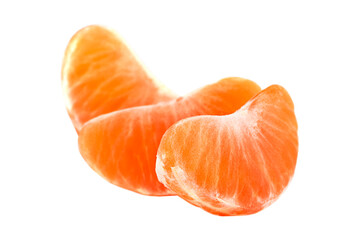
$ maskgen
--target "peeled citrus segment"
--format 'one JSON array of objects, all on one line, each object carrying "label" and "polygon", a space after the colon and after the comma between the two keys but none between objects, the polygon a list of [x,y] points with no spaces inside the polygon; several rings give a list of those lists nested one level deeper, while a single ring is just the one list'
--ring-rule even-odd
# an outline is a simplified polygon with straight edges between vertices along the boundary
[{"label": "peeled citrus segment", "polygon": [[79,131],[85,122],[97,116],[117,110],[136,106],[147,105],[169,100],[176,97],[166,89],[155,82],[148,75],[127,47],[115,33],[101,26],[92,25],[84,28],[79,31],[73,36],[68,45],[64,57],[62,69],[62,86],[66,102],[67,110],[77,131]]},{"label": "peeled citrus segment", "polygon": [[240,109],[232,114],[224,116],[198,116],[182,120],[170,127],[163,136],[157,153],[156,170],[159,181],[175,193],[190,203],[216,215],[242,215],[255,213],[261,210],[276,200],[286,187],[294,174],[298,150],[297,122],[295,117],[293,102],[284,88],[277,85],[273,85],[262,91],[255,96]]},{"label": "peeled citrus segment", "polygon": [[233,113],[249,100],[253,96],[260,91],[260,87],[252,81],[239,78],[227,78],[216,83],[205,87],[187,96],[181,97],[175,100],[148,106],[138,107],[122,110],[100,116],[91,120],[84,125],[79,134],[79,149],[82,156],[93,169],[107,180],[116,185],[129,190],[146,195],[169,195],[173,193],[163,186],[158,180],[155,171],[156,153],[162,136],[170,126],[181,119],[192,116],[205,114],[212,115],[220,115]]}]

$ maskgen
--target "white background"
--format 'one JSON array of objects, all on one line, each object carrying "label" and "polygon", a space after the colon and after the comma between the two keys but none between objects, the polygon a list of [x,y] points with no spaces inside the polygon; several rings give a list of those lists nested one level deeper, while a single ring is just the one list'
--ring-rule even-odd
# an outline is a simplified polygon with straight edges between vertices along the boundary
[{"label": "white background", "polygon": [[[0,239],[276,239],[310,239],[332,237],[339,239],[359,239],[360,169],[359,89],[360,73],[360,1],[165,1],[103,1],[42,1],[1,1],[0,10]],[[263,88],[275,83],[284,86],[293,98],[299,126],[299,155],[295,175],[286,192],[270,207],[252,216],[224,217],[214,216],[175,197],[145,197],[109,184],[90,169],[80,155],[77,148],[77,136],[64,107],[60,82],[60,72],[63,54],[68,41],[77,30],[89,24],[102,24],[118,31],[154,77],[180,94],[185,93],[228,76],[244,77],[255,81]]]}]

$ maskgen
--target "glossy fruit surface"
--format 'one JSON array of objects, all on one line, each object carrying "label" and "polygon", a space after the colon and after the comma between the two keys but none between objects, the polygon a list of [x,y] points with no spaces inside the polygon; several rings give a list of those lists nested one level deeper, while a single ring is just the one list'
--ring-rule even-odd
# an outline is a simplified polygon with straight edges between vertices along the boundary
[{"label": "glossy fruit surface", "polygon": [[79,134],[79,147],[81,155],[93,169],[107,180],[112,183],[123,188],[147,195],[166,195],[173,194],[158,181],[155,171],[156,154],[161,138],[164,133],[171,125],[180,120],[189,117],[199,115],[221,115],[233,113],[249,100],[253,96],[260,91],[260,87],[252,81],[239,78],[227,78],[178,99],[154,105],[130,108],[103,115],[93,119],[86,123]]},{"label": "glossy fruit surface", "polygon": [[239,110],[232,114],[224,116],[198,116],[179,121],[166,131],[161,141],[157,154],[156,171],[159,181],[186,201],[211,213],[219,215],[240,215],[256,213],[276,200],[286,187],[293,176],[296,164],[298,149],[297,122],[295,117],[293,102],[285,89],[277,85],[273,85],[262,91],[252,98]]},{"label": "glossy fruit surface", "polygon": [[70,117],[77,131],[79,131],[85,122],[97,116],[117,110],[136,106],[147,105],[169,100],[176,97],[162,86],[157,83],[149,76],[124,43],[114,32],[100,26],[92,25],[82,29],[75,34],[70,41],[65,52],[62,69],[62,87],[66,102],[66,107]]}]

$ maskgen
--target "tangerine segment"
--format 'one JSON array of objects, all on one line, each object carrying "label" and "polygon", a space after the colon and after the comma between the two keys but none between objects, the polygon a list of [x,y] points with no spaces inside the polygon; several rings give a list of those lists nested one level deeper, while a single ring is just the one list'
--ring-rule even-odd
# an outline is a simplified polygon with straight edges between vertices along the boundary
[{"label": "tangerine segment", "polygon": [[163,136],[157,153],[156,170],[159,181],[175,193],[190,203],[216,215],[242,215],[255,213],[269,205],[278,198],[290,181],[294,173],[298,150],[297,122],[295,117],[293,102],[284,88],[277,85],[273,85],[262,91],[246,103],[241,109],[230,115],[224,116],[197,116],[180,121],[167,130]]},{"label": "tangerine segment", "polygon": [[181,119],[197,115],[210,114],[210,115],[229,114],[234,112],[249,100],[254,95],[260,91],[260,87],[252,81],[239,78],[227,78],[216,83],[205,87],[187,96],[181,97],[175,100],[148,106],[136,107],[118,111],[100,116],[91,120],[85,124],[79,134],[79,149],[82,156],[93,169],[108,181],[123,188],[145,195],[169,195],[173,193],[163,186],[158,180],[155,171],[156,154],[162,136],[170,126]]},{"label": "tangerine segment", "polygon": [[176,98],[173,94],[156,83],[148,75],[126,46],[115,33],[101,26],[92,25],[82,29],[75,34],[70,41],[65,52],[62,69],[62,86],[66,102],[67,110],[77,131],[79,131],[85,122],[97,116],[117,110],[142,105],[148,105]]}]

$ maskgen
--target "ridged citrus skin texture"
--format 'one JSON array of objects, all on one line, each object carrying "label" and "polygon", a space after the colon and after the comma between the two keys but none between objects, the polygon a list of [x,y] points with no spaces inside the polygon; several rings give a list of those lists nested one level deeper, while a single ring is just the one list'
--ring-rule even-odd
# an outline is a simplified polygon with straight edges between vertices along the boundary
[{"label": "ridged citrus skin texture", "polygon": [[282,86],[272,85],[256,95],[240,109],[232,114],[224,116],[201,116],[189,118],[178,122],[166,131],[158,149],[156,165],[156,172],[159,180],[169,189],[190,203],[216,215],[243,215],[255,213],[266,207],[276,200],[286,187],[293,176],[297,160],[298,146],[297,125],[293,103],[288,93]]},{"label": "ridged citrus skin texture", "polygon": [[93,169],[108,181],[118,186],[141,194],[161,196],[174,194],[158,181],[155,171],[156,154],[162,136],[171,125],[180,120],[189,117],[199,115],[221,115],[233,113],[243,105],[253,96],[260,91],[260,87],[252,81],[240,78],[226,78],[183,97],[170,101],[153,105],[126,109],[103,115],[93,119],[86,123],[79,133],[79,149],[82,156]]},{"label": "ridged citrus skin texture", "polygon": [[176,98],[174,94],[157,83],[149,76],[124,43],[115,33],[103,27],[95,25],[91,25],[79,30],[71,39],[66,49],[62,67],[62,87],[66,102],[67,110],[74,125],[76,130],[79,131],[85,122],[97,116],[117,110],[137,106],[153,104],[164,101]]}]

